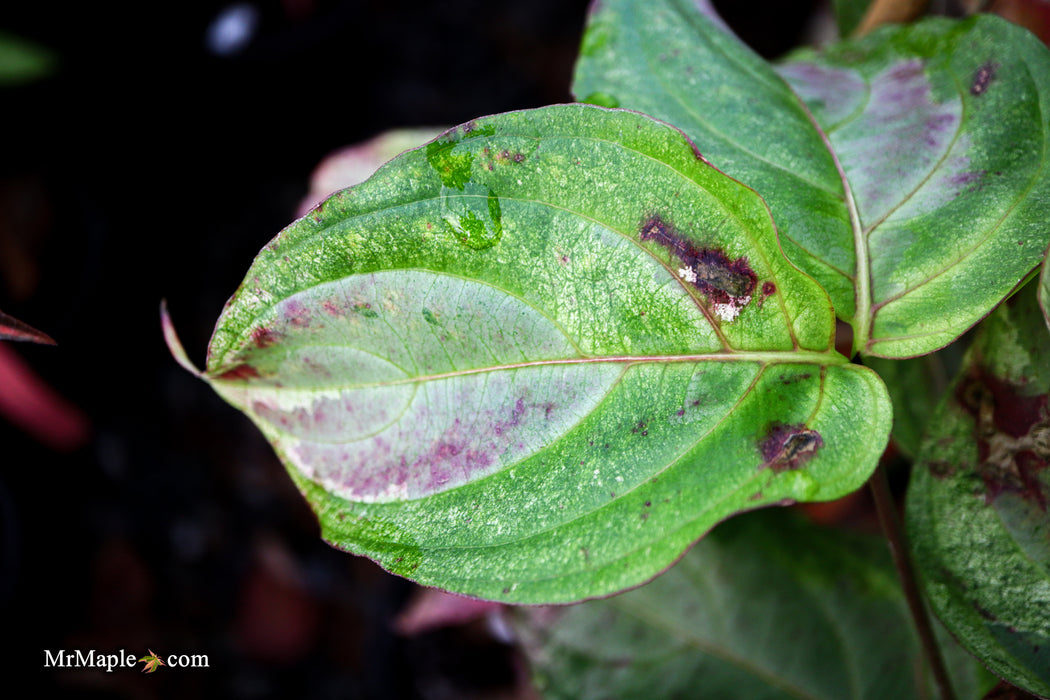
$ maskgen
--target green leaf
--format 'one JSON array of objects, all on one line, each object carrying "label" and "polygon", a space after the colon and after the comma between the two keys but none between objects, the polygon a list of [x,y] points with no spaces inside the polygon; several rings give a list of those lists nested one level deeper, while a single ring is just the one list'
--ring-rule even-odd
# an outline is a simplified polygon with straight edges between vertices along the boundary
[{"label": "green leaf", "polygon": [[1038,292],[1037,293],[1040,307],[1048,329],[1050,329],[1050,269],[1045,260],[1040,269]]},{"label": "green leaf", "polygon": [[[719,526],[666,574],[642,588],[610,599],[557,609],[521,609],[518,624],[540,693],[547,699],[654,698],[705,697],[753,699],[796,698],[839,700],[928,698],[936,695],[883,540],[818,528],[782,510],[747,515]],[[957,697],[979,698],[989,684],[972,658],[946,639],[945,651]]]},{"label": "green leaf", "polygon": [[1050,391],[1050,339],[1034,297],[1034,288],[1027,288],[1004,305],[984,324],[961,372],[930,424],[908,492],[907,526],[930,604],[955,637],[999,676],[1037,695],[1050,697],[1050,518],[1046,512],[1050,495],[1048,395]]},{"label": "green leaf", "polygon": [[837,28],[841,37],[847,37],[851,35],[860,23],[873,0],[834,0],[833,5]]},{"label": "green leaf", "polygon": [[1050,195],[1046,166],[1050,105],[1050,61],[1045,47],[1024,30],[994,17],[982,16],[958,22],[934,18],[908,27],[886,27],[862,39],[794,55],[775,71],[688,0],[606,0],[589,21],[574,85],[578,97],[597,92],[615,97],[621,106],[642,111],[681,127],[713,164],[756,189],[768,201],[788,257],[827,288],[839,316],[854,327],[855,349],[867,355],[900,358],[928,353],[950,343],[1006,297],[1039,261],[1050,237],[1043,222]]},{"label": "green leaf", "polygon": [[57,61],[51,52],[32,42],[0,30],[0,87],[13,86],[33,81],[45,77],[54,71]]},{"label": "green leaf", "polygon": [[680,131],[636,113],[571,104],[478,119],[390,162],[365,183],[333,197],[266,246],[219,320],[209,350],[206,378],[218,393],[250,416],[270,440],[320,517],[324,538],[414,580],[478,597],[523,602],[567,601],[608,594],[641,583],[659,573],[717,522],[737,512],[783,501],[833,499],[857,488],[868,477],[887,440],[890,418],[885,387],[868,369],[851,365],[831,347],[834,321],[826,294],[782,256],[768,211],[757,194],[703,162]]}]

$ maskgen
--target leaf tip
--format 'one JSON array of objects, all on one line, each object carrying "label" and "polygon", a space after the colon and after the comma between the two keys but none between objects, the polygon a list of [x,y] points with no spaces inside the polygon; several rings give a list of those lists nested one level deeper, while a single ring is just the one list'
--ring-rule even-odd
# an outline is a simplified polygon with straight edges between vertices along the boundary
[{"label": "leaf tip", "polygon": [[175,330],[168,311],[166,300],[162,300],[160,306],[161,324],[165,342],[169,351],[178,364],[198,378],[202,378],[202,374],[193,364],[189,359]]},{"label": "leaf tip", "polygon": [[29,342],[47,345],[57,345],[57,343],[48,335],[32,327],[25,323],[0,311],[0,340],[9,340]]}]

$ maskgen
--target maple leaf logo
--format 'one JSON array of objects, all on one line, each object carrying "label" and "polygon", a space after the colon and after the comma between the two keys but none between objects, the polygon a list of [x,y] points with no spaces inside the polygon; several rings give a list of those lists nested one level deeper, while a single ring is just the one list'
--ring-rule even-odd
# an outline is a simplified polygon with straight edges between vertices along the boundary
[{"label": "maple leaf logo", "polygon": [[141,662],[145,662],[145,667],[141,670],[145,673],[152,673],[159,667],[165,665],[157,655],[149,648],[149,655],[143,657],[138,660]]}]

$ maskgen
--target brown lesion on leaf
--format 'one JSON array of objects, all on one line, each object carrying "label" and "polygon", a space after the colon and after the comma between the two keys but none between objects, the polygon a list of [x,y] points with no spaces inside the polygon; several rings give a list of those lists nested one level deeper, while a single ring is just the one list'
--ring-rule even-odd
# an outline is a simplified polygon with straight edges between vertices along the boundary
[{"label": "brown lesion on leaf", "polygon": [[760,444],[763,461],[761,468],[768,468],[777,474],[787,471],[793,471],[799,469],[812,459],[823,445],[823,438],[818,432],[807,427],[803,424],[786,424],[777,422],[770,426]]},{"label": "brown lesion on leaf", "polygon": [[955,465],[946,461],[934,461],[927,464],[927,468],[932,476],[939,479],[944,479],[953,476],[955,472]]},{"label": "brown lesion on leaf", "polygon": [[496,165],[519,164],[523,163],[527,158],[526,154],[519,151],[506,148],[500,149],[491,148],[486,146],[482,150],[481,155],[487,162],[485,166],[492,173],[495,169]]},{"label": "brown lesion on leaf", "polygon": [[260,378],[260,374],[256,368],[246,364],[241,364],[225,371],[215,377],[216,380],[235,381],[246,381],[252,379]]},{"label": "brown lesion on leaf", "polygon": [[761,291],[761,295],[758,300],[760,308],[768,297],[776,293],[777,289],[775,284],[771,281],[767,281],[762,284]]},{"label": "brown lesion on leaf", "polygon": [[278,343],[283,337],[281,333],[272,328],[261,326],[254,329],[251,334],[251,341],[258,349],[264,349]]},{"label": "brown lesion on leaf", "polygon": [[495,161],[506,163],[506,162],[521,163],[525,160],[525,156],[523,153],[516,151],[512,151],[508,149],[502,149],[495,157]]},{"label": "brown lesion on leaf", "polygon": [[339,302],[331,299],[323,301],[322,308],[329,316],[339,318],[345,317],[346,312],[344,306]]},{"label": "brown lesion on leaf", "polygon": [[987,503],[1004,493],[1012,493],[1046,511],[1048,499],[1048,485],[1039,477],[1050,461],[1050,413],[1047,406],[1048,394],[1025,395],[1021,388],[994,375],[983,367],[973,368],[956,390],[956,401],[974,419],[978,458],[976,472],[983,482]]},{"label": "brown lesion on leaf", "polygon": [[675,273],[685,283],[703,293],[715,304],[732,306],[735,310],[741,308],[749,303],[757,285],[757,276],[744,257],[730,259],[725,252],[716,248],[698,247],[684,236],[658,214],[654,214],[643,222],[638,233],[642,241],[653,241],[668,250],[677,261]]},{"label": "brown lesion on leaf", "polygon": [[999,65],[993,61],[987,61],[978,68],[975,72],[971,82],[970,93],[974,96],[980,96],[987,90],[990,84],[995,78]]}]

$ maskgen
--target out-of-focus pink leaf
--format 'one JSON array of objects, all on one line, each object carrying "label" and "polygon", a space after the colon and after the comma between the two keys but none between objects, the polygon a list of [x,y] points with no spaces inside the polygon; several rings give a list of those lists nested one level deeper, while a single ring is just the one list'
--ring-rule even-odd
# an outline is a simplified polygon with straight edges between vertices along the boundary
[{"label": "out-of-focus pink leaf", "polygon": [[443,627],[464,624],[480,618],[492,611],[503,607],[500,603],[480,600],[451,594],[435,588],[420,588],[394,622],[397,633],[407,636],[412,636]]},{"label": "out-of-focus pink leaf", "polygon": [[85,414],[44,382],[15,351],[5,344],[0,343],[0,414],[40,442],[57,451],[71,451],[83,445],[87,440],[90,429],[89,422]]},{"label": "out-of-focus pink leaf", "polygon": [[348,146],[329,155],[320,164],[311,176],[310,189],[300,206],[299,216],[303,216],[311,209],[332,194],[340,190],[363,182],[382,165],[404,151],[417,147],[439,135],[446,128],[422,127],[414,129],[398,129],[385,132],[367,141]]}]

